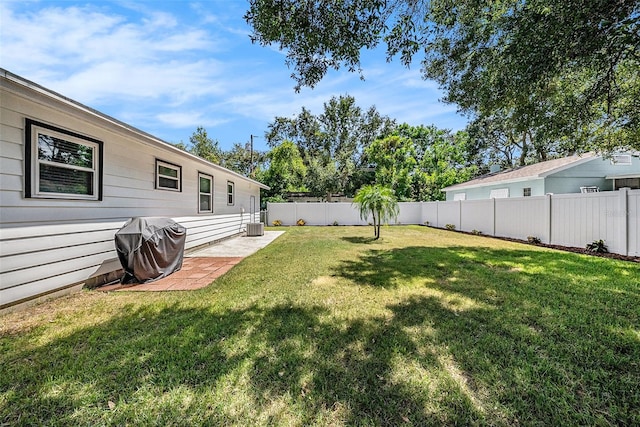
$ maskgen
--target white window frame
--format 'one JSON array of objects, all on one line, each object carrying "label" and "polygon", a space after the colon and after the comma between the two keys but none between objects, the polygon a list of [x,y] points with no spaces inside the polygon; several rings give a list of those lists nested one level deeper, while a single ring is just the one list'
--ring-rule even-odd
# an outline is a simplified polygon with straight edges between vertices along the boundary
[{"label": "white window frame", "polygon": [[[103,152],[103,142],[93,138],[43,123],[27,119],[25,125],[28,148],[25,158],[28,173],[25,184],[25,197],[30,198],[37,198],[83,200],[102,201],[102,174]],[[40,169],[42,165],[47,165],[61,169],[82,171],[92,174],[91,194],[85,194],[43,191],[40,182]],[[39,135],[44,135],[87,147],[93,151],[91,167],[78,166],[44,160],[39,158]]]},{"label": "white window frame", "polygon": [[[212,175],[200,172],[198,174],[198,213],[213,213],[213,205],[214,199],[213,195],[214,187],[214,178]],[[210,182],[210,192],[203,192],[200,183],[201,178],[208,179]],[[209,203],[210,209],[208,210],[202,210],[201,199],[202,196],[208,196],[210,201]]]},{"label": "white window frame", "polygon": [[453,200],[456,201],[462,201],[466,200],[466,193],[456,193],[455,195],[454,193]]},{"label": "white window frame", "polygon": [[232,181],[227,181],[227,192],[226,190],[227,198],[227,205],[232,207],[235,203],[235,183]]},{"label": "white window frame", "polygon": [[[173,191],[177,192],[181,192],[182,188],[182,167],[178,165],[174,164],[158,159],[156,159],[156,165],[155,167],[156,171],[155,188],[159,190]],[[177,188],[162,186],[160,183],[160,178],[168,179],[177,182]],[[177,173],[175,177],[160,173],[160,168],[161,166],[166,168],[175,170]]]}]

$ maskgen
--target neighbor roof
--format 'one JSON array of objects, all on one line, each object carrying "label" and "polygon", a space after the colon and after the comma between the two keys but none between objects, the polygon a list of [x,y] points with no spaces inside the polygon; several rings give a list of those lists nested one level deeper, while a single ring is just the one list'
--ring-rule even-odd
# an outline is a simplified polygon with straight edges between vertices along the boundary
[{"label": "neighbor roof", "polygon": [[549,175],[579,164],[584,163],[598,157],[595,153],[586,153],[585,154],[572,156],[541,162],[534,164],[488,174],[482,176],[466,182],[450,186],[442,189],[442,191],[450,191],[454,190],[478,187],[486,185],[501,183],[505,183],[544,178]]}]

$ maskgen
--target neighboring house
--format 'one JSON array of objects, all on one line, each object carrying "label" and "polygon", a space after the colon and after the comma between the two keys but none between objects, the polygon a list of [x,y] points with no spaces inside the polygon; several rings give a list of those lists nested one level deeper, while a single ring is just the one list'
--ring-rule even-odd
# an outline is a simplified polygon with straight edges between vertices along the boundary
[{"label": "neighboring house", "polygon": [[634,189],[640,188],[640,159],[636,156],[629,154],[619,154],[607,159],[592,153],[551,160],[517,168],[488,174],[466,182],[447,187],[442,190],[446,192],[446,200],[466,200],[517,197],[540,196],[547,194],[560,194],[616,190],[623,187]]},{"label": "neighboring house", "polygon": [[114,234],[129,218],[149,216],[173,218],[187,228],[186,250],[242,233],[248,222],[259,222],[260,189],[269,187],[181,150],[146,133],[4,70],[0,70],[0,310],[27,300],[80,288],[84,284],[99,284],[115,278],[119,269],[114,242]]}]

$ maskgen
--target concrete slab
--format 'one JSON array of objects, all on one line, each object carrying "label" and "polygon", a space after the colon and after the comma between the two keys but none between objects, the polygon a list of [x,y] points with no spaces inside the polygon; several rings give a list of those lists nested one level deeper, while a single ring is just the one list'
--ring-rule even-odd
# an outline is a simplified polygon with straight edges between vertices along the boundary
[{"label": "concrete slab", "polygon": [[246,257],[256,252],[269,244],[285,232],[283,231],[265,231],[263,236],[248,237],[244,236],[232,238],[201,249],[190,253],[184,257]]}]

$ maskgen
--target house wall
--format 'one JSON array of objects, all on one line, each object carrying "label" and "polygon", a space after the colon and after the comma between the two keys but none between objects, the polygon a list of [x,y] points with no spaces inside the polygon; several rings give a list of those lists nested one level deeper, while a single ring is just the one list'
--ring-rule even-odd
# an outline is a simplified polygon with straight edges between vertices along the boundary
[{"label": "house wall", "polygon": [[524,188],[531,188],[531,196],[541,196],[545,194],[545,185],[543,179],[533,179],[529,180],[507,183],[501,183],[479,187],[469,188],[446,192],[446,201],[454,201],[454,194],[466,193],[466,200],[472,200],[489,199],[492,190],[507,188],[509,189],[509,197],[523,197],[523,192]]},{"label": "house wall", "polygon": [[[172,147],[150,136],[84,107],[69,102],[38,88],[33,88],[1,77],[0,149],[0,308],[85,281],[119,268],[113,241],[115,232],[131,217],[146,216],[172,217],[187,228],[187,249],[241,233],[247,221],[259,221],[260,184]],[[35,120],[103,141],[103,197],[102,201],[25,198],[25,118]],[[156,158],[182,167],[182,191],[154,190]],[[214,180],[213,213],[198,214],[198,171],[212,175]],[[235,204],[227,204],[227,181],[235,182]],[[251,196],[255,197],[256,216],[251,218]]]},{"label": "house wall", "polygon": [[514,182],[500,183],[470,188],[446,191],[446,201],[453,201],[456,194],[466,193],[466,200],[489,199],[492,190],[505,188],[509,188],[509,197],[522,197],[524,188],[531,187],[531,196],[542,196],[548,193],[557,194],[581,193],[580,187],[592,186],[599,187],[600,191],[613,191],[613,180],[604,178],[608,176],[635,174],[640,174],[640,158],[632,157],[631,165],[611,164],[610,159],[595,158],[589,161],[575,165],[545,177]]},{"label": "house wall", "polygon": [[550,175],[546,177],[545,182],[546,192],[550,193],[559,194],[580,193],[580,186],[594,186],[599,187],[600,191],[613,191],[613,180],[608,180],[604,178],[607,176],[640,173],[640,160],[636,157],[631,157],[631,165],[625,165],[611,164],[610,159],[596,158],[592,160],[558,172]]}]

